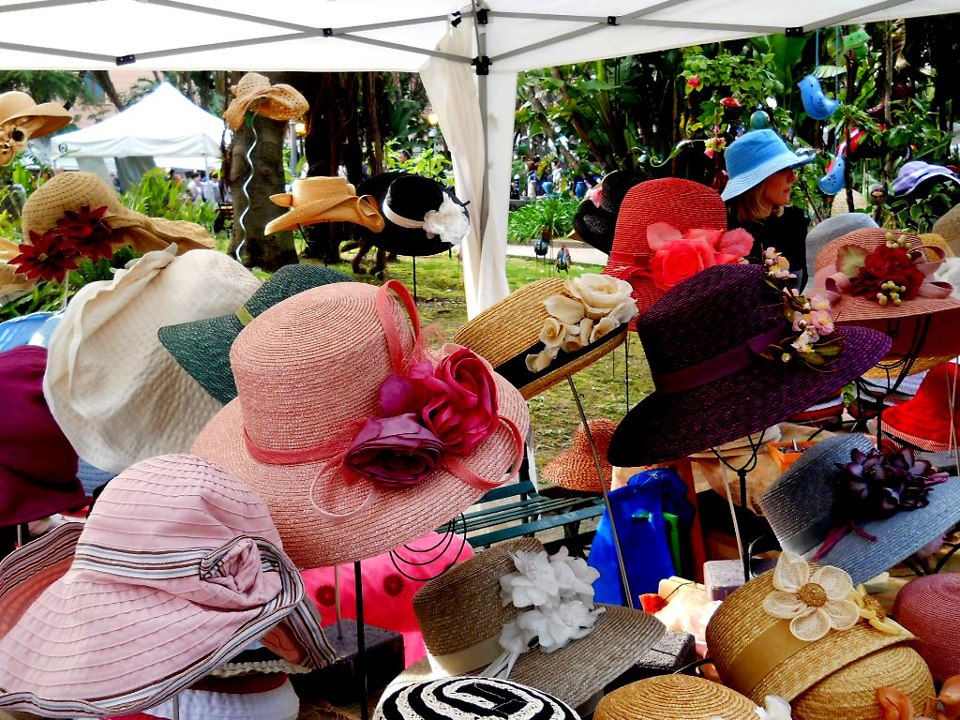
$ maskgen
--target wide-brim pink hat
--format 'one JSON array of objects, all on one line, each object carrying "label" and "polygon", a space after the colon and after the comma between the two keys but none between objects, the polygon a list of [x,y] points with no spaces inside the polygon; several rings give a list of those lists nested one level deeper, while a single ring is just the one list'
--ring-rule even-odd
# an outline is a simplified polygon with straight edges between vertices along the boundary
[{"label": "wide-brim pink hat", "polygon": [[19,549],[0,562],[0,709],[26,710],[45,717],[114,716],[154,707],[219,667],[258,638],[291,661],[312,669],[326,666],[337,657],[320,630],[319,614],[304,596],[301,578],[285,553],[266,507],[257,495],[207,460],[187,455],[168,455],[141,461],[113,479],[104,490],[85,524],[69,523]]},{"label": "wide-brim pink hat", "polygon": [[942,682],[953,675],[960,674],[960,583],[960,572],[942,572],[937,574],[919,577],[906,584],[897,595],[893,612],[895,619],[919,639],[919,652],[928,665],[935,680]]},{"label": "wide-brim pink hat", "polygon": [[[529,425],[528,410],[519,392],[470,350],[449,344],[434,358],[422,352],[418,313],[407,289],[395,280],[380,288],[360,283],[329,285],[301,292],[263,312],[240,332],[230,351],[239,397],[225,406],[201,431],[192,451],[219,464],[256,491],[269,507],[286,549],[299,568],[322,567],[365,559],[399,546],[437,528],[478,500],[487,490],[504,482],[522,452],[520,440]],[[422,466],[416,481],[394,484],[348,470],[347,459],[369,421],[376,423],[396,419],[381,407],[381,390],[386,382],[403,381],[415,367],[430,373],[463,357],[478,371],[481,363],[499,405],[489,418],[491,431],[462,455],[442,450],[439,461]],[[460,422],[454,418],[449,426],[455,434]],[[473,412],[464,405],[453,414]]]}]

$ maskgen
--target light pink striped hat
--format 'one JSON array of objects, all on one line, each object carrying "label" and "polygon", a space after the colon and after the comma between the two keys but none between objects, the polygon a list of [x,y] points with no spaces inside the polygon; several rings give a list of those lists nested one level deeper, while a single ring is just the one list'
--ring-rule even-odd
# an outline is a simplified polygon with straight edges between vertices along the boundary
[{"label": "light pink striped hat", "polygon": [[379,288],[361,283],[341,283],[313,288],[280,302],[259,315],[239,333],[229,353],[239,395],[206,424],[191,450],[227,469],[263,497],[291,558],[301,568],[325,567],[369,558],[409,542],[444,524],[515,473],[529,421],[528,410],[519,392],[470,349],[448,344],[435,356],[423,350],[417,309],[407,289],[395,280]]},{"label": "light pink striped hat", "polygon": [[0,709],[23,710],[47,717],[114,716],[141,711],[165,701],[229,660],[257,638],[287,659],[311,669],[328,665],[335,657],[320,628],[319,616],[304,595],[301,579],[283,550],[267,509],[257,495],[208,461],[189,455],[167,455],[141,461],[110,481],[85,523],[68,523],[18,550],[0,562]]},{"label": "light pink striped hat", "polygon": [[960,573],[944,572],[916,578],[903,587],[897,596],[893,613],[895,620],[912,632],[920,640],[919,652],[928,665],[935,680],[942,682],[953,675],[960,674]]}]

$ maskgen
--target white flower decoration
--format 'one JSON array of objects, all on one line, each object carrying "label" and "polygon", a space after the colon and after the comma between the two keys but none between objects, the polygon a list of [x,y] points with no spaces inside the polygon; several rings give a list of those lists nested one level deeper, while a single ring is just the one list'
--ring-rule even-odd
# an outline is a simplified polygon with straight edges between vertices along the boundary
[{"label": "white flower decoration", "polygon": [[525,612],[514,620],[525,634],[532,639],[536,639],[540,649],[548,654],[566,646],[569,642],[583,638],[591,633],[598,617],[606,608],[592,606],[577,600],[564,602],[556,607],[546,606]]},{"label": "white flower decoration", "polygon": [[518,572],[512,572],[500,577],[502,605],[512,604],[519,608],[560,603],[560,591],[559,584],[546,552],[538,551],[519,551],[511,554]]},{"label": "white flower decoration", "polygon": [[548,347],[538,353],[527,355],[525,359],[525,363],[528,370],[532,373],[538,373],[547,368],[557,356],[560,348],[558,347],[552,348]]},{"label": "white flower decoration", "polygon": [[566,334],[566,329],[563,323],[556,318],[551,317],[546,320],[542,328],[538,339],[544,344],[545,348],[559,348],[564,341]]},{"label": "white flower decoration", "polygon": [[761,720],[792,720],[791,715],[792,710],[790,704],[784,698],[774,695],[769,695],[765,697],[765,708],[757,707],[757,713]]},{"label": "white flower decoration", "polygon": [[457,245],[466,234],[469,229],[469,221],[465,209],[453,201],[447,193],[443,193],[444,197],[442,204],[438,210],[426,212],[423,219],[423,228],[430,238],[439,235],[442,241]]},{"label": "white flower decoration", "polygon": [[589,566],[586,561],[581,558],[570,557],[567,548],[562,547],[556,554],[550,557],[550,563],[556,575],[561,599],[573,599],[592,605],[594,596],[593,582],[600,577],[600,573],[594,568]]},{"label": "white flower decoration", "polygon": [[608,316],[623,304],[624,300],[628,300],[633,308],[633,314],[620,322],[625,322],[638,313],[636,306],[631,297],[632,287],[628,282],[608,275],[594,274],[585,274],[578,277],[569,278],[565,283],[565,288],[570,295],[582,301],[585,308],[586,316],[594,320],[598,320]]},{"label": "white flower decoration", "polygon": [[564,324],[569,325],[579,324],[580,320],[586,316],[586,310],[583,304],[579,300],[563,295],[553,295],[542,301],[549,315],[557,319]]},{"label": "white flower decoration", "polygon": [[774,590],[765,597],[762,604],[763,610],[769,615],[777,618],[790,620],[790,632],[798,639],[811,642],[821,639],[832,629],[845,630],[852,628],[859,621],[859,611],[857,605],[849,599],[853,591],[852,579],[844,570],[830,566],[823,566],[812,572],[808,563],[794,553],[784,551],[779,558],[773,577]]}]

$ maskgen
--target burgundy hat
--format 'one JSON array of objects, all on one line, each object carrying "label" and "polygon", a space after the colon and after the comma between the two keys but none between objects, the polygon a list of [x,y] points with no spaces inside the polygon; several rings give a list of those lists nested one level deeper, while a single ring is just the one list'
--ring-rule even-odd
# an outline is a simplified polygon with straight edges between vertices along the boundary
[{"label": "burgundy hat", "polygon": [[[607,455],[613,466],[630,467],[677,459],[765,429],[799,412],[853,380],[875,364],[890,349],[891,340],[878,331],[848,326],[823,335],[816,346],[807,345],[786,319],[795,315],[786,292],[775,289],[764,265],[738,265],[711,266],[671,289],[638,319],[637,328],[651,371],[655,391],[631,410],[617,428]],[[817,352],[803,353],[798,346]]]},{"label": "burgundy hat", "polygon": [[893,613],[896,620],[917,636],[920,642],[919,652],[928,665],[934,678],[939,681],[960,673],[960,593],[960,573],[943,572],[933,575],[919,577],[905,585],[897,595]]},{"label": "burgundy hat", "polygon": [[3,410],[0,414],[0,526],[10,526],[34,521],[56,513],[82,507],[89,502],[77,477],[78,456],[50,413],[42,391],[42,385],[48,350],[38,346],[20,346],[0,354],[0,395],[3,399]]}]

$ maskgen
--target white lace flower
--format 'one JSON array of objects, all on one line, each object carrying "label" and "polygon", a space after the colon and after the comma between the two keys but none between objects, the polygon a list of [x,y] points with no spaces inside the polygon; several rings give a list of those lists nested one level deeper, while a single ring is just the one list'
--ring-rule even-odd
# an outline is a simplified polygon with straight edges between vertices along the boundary
[{"label": "white lace flower", "polygon": [[765,697],[765,708],[757,707],[757,713],[761,720],[791,720],[791,714],[792,710],[790,704],[784,698],[774,695],[769,695]]},{"label": "white lace flower", "polygon": [[522,629],[537,640],[539,647],[543,652],[550,653],[565,647],[569,642],[583,638],[591,633],[598,617],[606,610],[601,607],[592,607],[578,600],[566,601],[555,607],[546,606],[525,612],[516,619]]},{"label": "white lace flower", "polygon": [[442,241],[457,245],[466,234],[469,229],[469,220],[465,209],[453,201],[445,192],[444,198],[439,210],[425,212],[423,220],[423,228],[430,238],[439,235]]},{"label": "white lace flower", "polygon": [[594,596],[593,582],[599,578],[600,574],[595,568],[589,566],[584,559],[570,557],[567,549],[563,546],[557,553],[550,557],[550,562],[558,580],[560,599],[567,599],[578,600],[592,605]]},{"label": "white lace flower", "polygon": [[632,287],[629,283],[612,276],[591,273],[568,279],[565,283],[566,290],[573,296],[581,300],[584,304],[587,317],[596,320],[606,317],[625,300],[630,300],[634,307],[634,314],[638,313],[636,307],[631,298]]},{"label": "white lace flower", "polygon": [[784,551],[778,560],[773,577],[774,590],[764,598],[762,607],[767,614],[777,618],[790,620],[790,632],[799,639],[805,641],[815,641],[825,636],[831,629],[844,630],[852,628],[859,620],[859,609],[849,598],[853,590],[852,579],[844,570],[830,566],[823,566],[812,572],[808,563],[794,553]]},{"label": "white lace flower", "polygon": [[574,298],[559,294],[548,297],[543,303],[549,315],[557,319],[562,323],[568,325],[579,324],[580,320],[585,317],[586,311],[582,302]]},{"label": "white lace flower", "polygon": [[518,608],[560,603],[559,584],[546,552],[542,551],[519,551],[511,554],[518,572],[512,572],[500,577],[501,591],[501,600],[505,606],[511,604]]},{"label": "white lace flower", "polygon": [[505,651],[519,655],[525,652],[529,647],[529,643],[533,639],[534,634],[523,628],[516,618],[503,626],[499,639],[499,644]]}]

